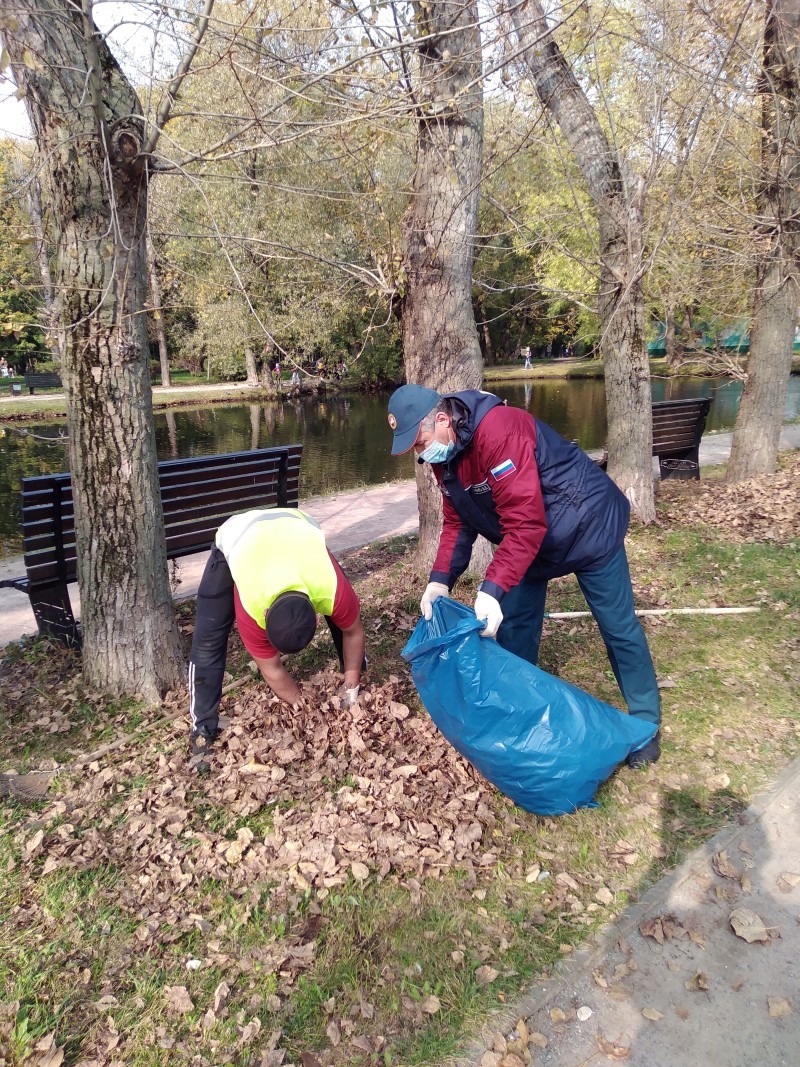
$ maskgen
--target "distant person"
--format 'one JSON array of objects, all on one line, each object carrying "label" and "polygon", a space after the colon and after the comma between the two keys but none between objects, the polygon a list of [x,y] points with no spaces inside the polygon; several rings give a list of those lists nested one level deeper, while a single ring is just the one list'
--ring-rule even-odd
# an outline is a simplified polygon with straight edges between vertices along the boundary
[{"label": "distant person", "polygon": [[313,518],[296,508],[251,510],[234,516],[220,526],[198,590],[196,618],[189,664],[189,690],[191,725],[190,756],[199,759],[211,748],[219,732],[219,710],[229,634],[235,619],[243,643],[272,691],[289,705],[302,700],[301,688],[281,663],[281,654],[295,653],[307,646],[316,632],[318,613],[325,617],[338,653],[343,675],[345,700],[351,704],[357,700],[364,661],[365,638],[358,597],[335,559],[327,549],[324,534]]},{"label": "distant person", "polygon": [[9,369],[7,361],[4,357],[0,357],[0,377],[9,377]]},{"label": "distant person", "polygon": [[[393,392],[389,402],[389,423],[394,433],[392,455],[400,455],[414,449],[420,462],[429,462],[442,492],[443,524],[437,555],[420,606],[425,617],[430,619],[435,599],[448,594],[469,563],[474,542],[479,534],[498,546],[475,599],[475,614],[486,623],[482,633],[524,660],[537,664],[549,579],[574,573],[603,637],[613,671],[631,714],[658,725],[660,721],[660,695],[646,636],[636,615],[624,540],[631,510],[627,498],[607,475],[579,447],[563,439],[552,428],[521,409],[507,406],[491,393],[472,390],[443,395],[419,385],[406,385]],[[627,758],[628,766],[641,767],[660,758],[660,736],[658,732],[648,744]]]},{"label": "distant person", "polygon": [[522,349],[522,354],[524,357],[524,368],[527,369],[531,368],[531,350],[529,346],[527,346]]},{"label": "distant person", "polygon": [[291,379],[291,383],[290,383],[292,387],[298,387],[300,384],[300,377],[299,372],[296,367],[292,373]]}]

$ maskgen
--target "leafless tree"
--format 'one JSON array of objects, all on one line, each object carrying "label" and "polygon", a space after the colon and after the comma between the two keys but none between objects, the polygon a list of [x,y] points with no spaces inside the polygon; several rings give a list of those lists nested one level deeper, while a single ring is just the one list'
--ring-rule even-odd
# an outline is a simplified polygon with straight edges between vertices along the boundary
[{"label": "leafless tree", "polygon": [[590,102],[566,60],[547,21],[541,0],[525,0],[512,8],[511,14],[526,64],[541,103],[560,128],[580,168],[597,213],[600,245],[600,273],[598,306],[601,325],[607,398],[609,473],[627,495],[636,514],[646,523],[655,520],[651,451],[652,445],[652,422],[649,366],[645,344],[643,274],[644,188],[604,130]]}]

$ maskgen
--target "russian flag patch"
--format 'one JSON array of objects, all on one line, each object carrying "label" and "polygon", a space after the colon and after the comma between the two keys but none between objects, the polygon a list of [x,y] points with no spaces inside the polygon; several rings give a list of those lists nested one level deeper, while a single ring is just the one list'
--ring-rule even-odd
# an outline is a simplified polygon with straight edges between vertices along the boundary
[{"label": "russian flag patch", "polygon": [[505,459],[502,463],[491,469],[490,473],[497,482],[507,477],[516,471],[516,468],[511,459]]}]

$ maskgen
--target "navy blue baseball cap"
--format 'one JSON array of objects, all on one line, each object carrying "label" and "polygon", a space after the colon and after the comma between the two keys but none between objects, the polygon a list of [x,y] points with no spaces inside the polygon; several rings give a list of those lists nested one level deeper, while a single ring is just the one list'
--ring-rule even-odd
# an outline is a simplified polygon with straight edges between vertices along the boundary
[{"label": "navy blue baseball cap", "polygon": [[436,406],[440,399],[440,394],[435,390],[418,385],[409,384],[400,387],[391,395],[388,406],[388,418],[389,424],[394,433],[391,455],[402,455],[412,448],[418,435],[420,423]]},{"label": "navy blue baseball cap", "polygon": [[316,612],[308,596],[298,591],[287,591],[279,595],[273,602],[266,614],[266,636],[271,645],[280,652],[285,653],[298,652],[309,644],[315,633],[317,620]]}]

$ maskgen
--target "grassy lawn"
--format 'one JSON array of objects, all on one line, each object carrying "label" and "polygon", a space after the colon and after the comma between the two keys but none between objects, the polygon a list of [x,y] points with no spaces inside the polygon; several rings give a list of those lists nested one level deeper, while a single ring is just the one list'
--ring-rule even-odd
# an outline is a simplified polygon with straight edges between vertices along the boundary
[{"label": "grassy lawn", "polygon": [[[39,1045],[63,1049],[64,1063],[298,1065],[440,1065],[500,1009],[737,813],[800,751],[798,493],[799,456],[783,456],[779,474],[748,487],[725,487],[704,473],[703,483],[667,483],[659,494],[659,525],[631,529],[629,553],[639,607],[760,605],[754,616],[661,616],[645,622],[663,691],[664,756],[645,772],[618,771],[598,792],[599,807],[552,819],[525,813],[493,789],[444,742],[423,710],[399,653],[416,621],[423,580],[413,572],[413,539],[399,539],[355,552],[343,561],[362,599],[371,665],[362,700],[353,710],[340,707],[329,639],[322,632],[291,666],[305,681],[306,708],[293,714],[256,683],[238,638],[232,638],[228,672],[240,684],[225,697],[222,710],[230,719],[209,774],[200,778],[186,769],[185,693],[153,710],[85,689],[73,655],[42,640],[5,649],[0,727],[0,768],[22,772],[61,765],[46,798],[32,804],[0,796],[0,1063],[21,1064]],[[545,623],[541,666],[615,705],[620,699],[593,620]],[[552,582],[549,611],[584,608],[575,580]],[[67,769],[78,757],[128,735],[128,744],[76,770]],[[193,604],[177,608],[184,639],[190,641]],[[471,604],[475,585],[465,582],[458,596]]]}]

